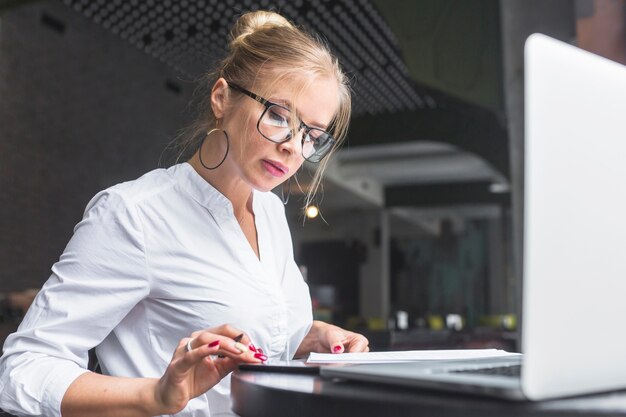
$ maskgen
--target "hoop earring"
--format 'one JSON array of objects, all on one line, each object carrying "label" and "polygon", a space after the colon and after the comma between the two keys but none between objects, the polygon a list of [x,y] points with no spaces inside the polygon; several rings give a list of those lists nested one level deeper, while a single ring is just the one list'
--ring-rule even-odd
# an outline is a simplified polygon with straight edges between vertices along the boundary
[{"label": "hoop earring", "polygon": [[[228,154],[229,150],[229,138],[225,130],[216,128],[210,130],[202,140],[201,144],[200,144],[198,156],[199,156],[199,160],[202,166],[208,170],[212,170],[216,169],[222,165],[226,158]],[[202,159],[202,147],[207,137],[211,135],[212,133],[217,131],[222,131],[226,139],[227,148],[224,156],[220,162],[214,167],[210,167],[205,164]]]},{"label": "hoop earring", "polygon": [[287,182],[287,194],[285,198],[285,183],[282,184],[281,189],[281,198],[284,205],[287,205],[288,202],[290,197],[290,191],[291,177],[290,177]]}]

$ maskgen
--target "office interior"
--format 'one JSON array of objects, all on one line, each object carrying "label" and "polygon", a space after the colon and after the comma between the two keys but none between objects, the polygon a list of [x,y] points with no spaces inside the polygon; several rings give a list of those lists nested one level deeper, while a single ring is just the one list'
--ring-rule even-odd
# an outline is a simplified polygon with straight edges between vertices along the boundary
[{"label": "office interior", "polygon": [[195,80],[223,55],[228,29],[240,12],[269,8],[323,35],[351,78],[354,110],[347,141],[329,167],[313,208],[304,206],[313,168],[306,165],[294,180],[274,192],[291,196],[285,208],[292,232],[295,258],[310,288],[315,317],[366,333],[374,350],[400,349],[492,347],[518,351],[521,277],[521,215],[523,196],[523,44],[527,36],[538,31],[626,64],[626,7],[623,0],[405,0],[274,0],[108,0],[3,0],[0,7],[0,342],[17,327],[33,296],[48,277],[90,198],[101,189],[176,162],[170,143],[191,118]]}]

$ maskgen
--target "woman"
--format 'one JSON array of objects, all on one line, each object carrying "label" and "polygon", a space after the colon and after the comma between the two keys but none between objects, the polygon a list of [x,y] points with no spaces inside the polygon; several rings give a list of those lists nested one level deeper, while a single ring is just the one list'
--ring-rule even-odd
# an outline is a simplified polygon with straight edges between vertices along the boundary
[{"label": "woman", "polygon": [[[0,365],[0,406],[11,413],[53,416],[142,416],[180,413],[187,416],[230,415],[229,379],[225,377],[241,362],[260,362],[304,356],[313,351],[336,352],[369,350],[365,337],[312,319],[308,289],[294,261],[290,236],[281,200],[269,191],[294,176],[305,160],[322,163],[315,177],[318,184],[327,156],[345,134],[350,113],[350,98],[345,76],[325,45],[271,11],[243,14],[232,30],[230,52],[207,85],[211,90],[187,141],[180,146],[196,151],[187,162],[151,172],[134,181],[116,185],[94,196],[68,245],[17,331],[7,339]],[[86,371],[88,350],[95,346],[103,375]]]}]

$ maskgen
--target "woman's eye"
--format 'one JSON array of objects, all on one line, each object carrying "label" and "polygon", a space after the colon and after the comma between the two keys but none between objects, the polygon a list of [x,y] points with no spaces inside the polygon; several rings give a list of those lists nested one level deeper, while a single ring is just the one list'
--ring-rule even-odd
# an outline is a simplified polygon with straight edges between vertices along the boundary
[{"label": "woman's eye", "polygon": [[315,143],[316,144],[320,142],[323,138],[322,137],[326,134],[316,129],[312,129],[307,136],[311,142]]},{"label": "woman's eye", "polygon": [[288,124],[288,120],[286,116],[273,109],[270,109],[268,112],[270,120],[274,125],[281,126],[287,126]]}]

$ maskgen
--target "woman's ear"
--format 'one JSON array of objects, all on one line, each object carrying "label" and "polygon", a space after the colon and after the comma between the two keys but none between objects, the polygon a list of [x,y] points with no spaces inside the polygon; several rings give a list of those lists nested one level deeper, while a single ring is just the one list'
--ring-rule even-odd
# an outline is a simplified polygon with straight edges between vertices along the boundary
[{"label": "woman's ear", "polygon": [[224,78],[220,77],[215,83],[212,89],[211,96],[211,105],[215,118],[219,120],[223,118],[224,112],[226,107],[226,103],[228,94],[228,84]]}]

